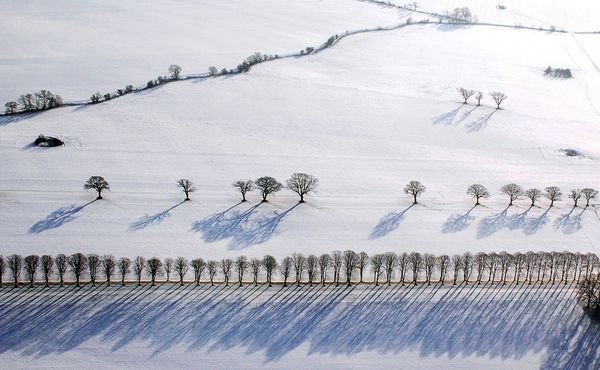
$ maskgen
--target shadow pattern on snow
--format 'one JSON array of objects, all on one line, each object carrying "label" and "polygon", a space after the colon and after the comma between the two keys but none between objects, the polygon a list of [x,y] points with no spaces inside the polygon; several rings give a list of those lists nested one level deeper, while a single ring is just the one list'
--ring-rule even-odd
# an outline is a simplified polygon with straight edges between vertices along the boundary
[{"label": "shadow pattern on snow", "polygon": [[151,215],[146,215],[142,217],[138,220],[129,225],[129,231],[137,231],[145,229],[147,227],[160,224],[167,218],[170,216],[170,212],[174,209],[186,202],[182,201],[158,213]]},{"label": "shadow pattern on snow", "polygon": [[411,209],[415,204],[412,205],[401,211],[394,211],[389,213],[379,220],[378,224],[374,228],[371,232],[368,238],[370,240],[374,240],[385,236],[398,228],[403,220],[407,211]]},{"label": "shadow pattern on snow", "polygon": [[257,204],[243,211],[234,209],[242,203],[238,203],[230,208],[199,221],[194,222],[190,231],[197,232],[201,232],[203,240],[207,242],[216,242],[222,240],[231,238],[228,248],[234,250],[241,249],[266,242],[273,236],[277,234],[277,230],[279,225],[288,215],[292,211],[301,204],[299,203],[282,212],[275,211],[267,215],[261,215],[257,217],[252,217],[256,210],[262,203]]},{"label": "shadow pattern on snow", "polygon": [[28,232],[31,234],[40,233],[52,229],[58,228],[76,219],[79,212],[89,205],[95,202],[97,200],[93,200],[85,204],[77,206],[73,205],[59,208],[51,213],[44,219],[37,222],[29,228]]},{"label": "shadow pattern on snow", "polygon": [[432,123],[435,125],[444,125],[448,126],[452,124],[453,123],[455,118],[461,109],[464,105],[465,104],[461,104],[458,108],[455,109],[440,115],[433,118],[432,119]]},{"label": "shadow pattern on snow", "polygon": [[463,214],[457,213],[449,217],[442,227],[442,233],[454,233],[463,231],[468,228],[468,227],[474,219],[474,216],[471,215],[471,212],[477,207],[473,205],[473,207]]},{"label": "shadow pattern on snow", "polygon": [[169,284],[163,286],[121,287],[114,286],[17,289],[5,289],[0,294],[0,353],[16,352],[25,357],[39,358],[68,352],[93,339],[114,351],[127,351],[130,344],[143,342],[151,358],[176,346],[185,348],[187,352],[209,353],[234,349],[263,354],[266,363],[276,365],[276,361],[300,346],[307,345],[309,354],[351,355],[369,351],[385,354],[397,354],[403,351],[416,351],[422,356],[484,356],[494,359],[520,359],[532,353],[544,352],[542,369],[561,369],[599,368],[600,364],[600,325],[589,318],[577,304],[574,286],[507,285],[413,286],[408,287],[366,286],[360,288],[341,286],[287,288],[259,286],[232,287],[201,285],[203,286]]},{"label": "shadow pattern on snow", "polygon": [[486,127],[488,123],[488,122],[497,111],[498,110],[495,110],[485,115],[466,125],[467,132],[472,133],[480,131]]},{"label": "shadow pattern on snow", "polygon": [[576,207],[573,207],[570,212],[564,214],[558,217],[554,222],[554,228],[561,231],[565,234],[572,234],[580,230],[583,226],[582,217],[587,208],[584,208],[580,213],[574,214]]}]

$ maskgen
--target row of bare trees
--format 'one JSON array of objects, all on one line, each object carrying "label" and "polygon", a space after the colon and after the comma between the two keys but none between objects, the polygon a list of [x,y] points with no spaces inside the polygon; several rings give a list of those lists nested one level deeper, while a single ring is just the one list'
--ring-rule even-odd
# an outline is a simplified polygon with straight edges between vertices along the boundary
[{"label": "row of bare trees", "polygon": [[63,103],[62,97],[47,90],[41,90],[33,94],[28,93],[20,96],[17,101],[10,101],[5,104],[5,114],[12,114],[20,112],[30,112],[50,109],[61,106]]},{"label": "row of bare trees", "polygon": [[[504,185],[500,188],[500,192],[508,196],[509,206],[512,206],[514,201],[524,198],[528,198],[532,207],[541,199],[546,197],[550,202],[549,207],[553,207],[556,201],[561,201],[563,194],[559,186],[551,186],[547,187],[543,190],[536,188],[530,188],[526,190],[517,184],[512,183]],[[567,197],[573,201],[573,206],[577,208],[579,200],[584,199],[586,202],[585,206],[588,207],[591,200],[596,199],[598,195],[598,191],[592,188],[579,188],[575,189],[571,189]],[[475,205],[479,205],[481,199],[490,197],[490,193],[485,186],[478,184],[472,184],[467,189],[467,194],[471,195],[476,201]]]},{"label": "row of bare trees", "polygon": [[27,281],[32,288],[37,282],[48,286],[52,283],[64,284],[68,273],[77,287],[84,280],[92,285],[102,282],[110,285],[113,279],[118,279],[123,286],[133,277],[138,286],[147,280],[153,285],[164,276],[164,282],[177,281],[181,286],[187,282],[188,272],[193,273],[193,281],[197,286],[202,282],[211,283],[221,282],[228,286],[233,280],[241,286],[244,282],[256,284],[265,283],[272,285],[274,276],[279,275],[279,282],[286,286],[291,283],[296,285],[305,284],[343,284],[362,283],[387,284],[450,283],[454,285],[461,283],[494,284],[574,283],[591,279],[599,268],[599,258],[593,253],[586,254],[567,252],[488,253],[445,255],[436,255],[428,253],[399,253],[389,252],[370,256],[366,253],[347,250],[318,255],[296,253],[278,260],[270,255],[259,258],[238,257],[234,259],[206,260],[199,258],[189,260],[183,257],[161,259],[154,257],[147,259],[141,256],[131,259],[124,257],[118,259],[111,255],[103,255],[75,253],[69,256],[31,255],[24,257],[15,253],[5,258],[0,255],[0,285],[6,272],[10,277],[15,288]]}]

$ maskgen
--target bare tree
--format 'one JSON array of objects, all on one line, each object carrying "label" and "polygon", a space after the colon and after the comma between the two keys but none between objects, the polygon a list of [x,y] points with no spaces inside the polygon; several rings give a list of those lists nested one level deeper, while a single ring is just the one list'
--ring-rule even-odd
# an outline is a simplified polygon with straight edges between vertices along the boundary
[{"label": "bare tree", "polygon": [[491,282],[492,286],[494,284],[498,268],[499,268],[500,262],[500,258],[498,254],[494,252],[493,252],[489,254],[488,265],[489,271],[488,282]]},{"label": "bare tree", "polygon": [[477,91],[475,94],[475,98],[477,101],[477,106],[479,106],[481,105],[481,101],[483,97],[483,93],[481,91]]},{"label": "bare tree", "polygon": [[514,268],[514,274],[513,281],[515,281],[517,286],[519,283],[520,277],[522,273],[523,268],[525,264],[526,257],[525,254],[521,253],[515,253],[512,260]]},{"label": "bare tree", "polygon": [[284,257],[281,263],[280,268],[280,272],[283,277],[283,287],[287,287],[287,281],[291,273],[293,266],[293,261],[291,257]]},{"label": "bare tree", "polygon": [[67,270],[68,264],[68,258],[66,255],[62,254],[58,254],[55,258],[55,264],[59,278],[60,286],[63,287],[64,285],[64,276]]},{"label": "bare tree", "polygon": [[393,274],[397,264],[398,258],[396,254],[392,252],[387,252],[383,255],[384,257],[384,270],[386,277],[386,282],[390,287]]},{"label": "bare tree", "polygon": [[286,182],[288,188],[299,195],[300,197],[299,203],[304,203],[304,196],[311,192],[315,192],[317,187],[318,187],[319,181],[317,178],[311,175],[303,173],[294,173]]},{"label": "bare tree", "polygon": [[545,197],[549,199],[551,203],[550,202],[550,207],[553,207],[555,201],[559,201],[561,200],[562,192],[561,192],[559,187],[555,186],[550,186],[552,187],[547,187],[544,189],[545,193]]},{"label": "bare tree", "polygon": [[534,270],[536,263],[536,261],[538,256],[535,252],[531,251],[528,251],[525,255],[525,270],[526,272],[525,277],[525,281],[528,281],[530,285],[531,284]]},{"label": "bare tree", "polygon": [[359,282],[362,283],[363,281],[363,274],[369,262],[369,257],[367,253],[363,251],[364,252],[360,252],[357,256],[357,267],[359,271]]},{"label": "bare tree", "polygon": [[452,256],[453,274],[453,285],[456,285],[459,276],[462,269],[463,264],[463,260],[462,256],[457,254],[457,255]]},{"label": "bare tree", "polygon": [[501,280],[503,284],[505,284],[507,279],[508,271],[512,262],[513,258],[514,257],[506,252],[503,251],[499,253],[499,260],[501,272]]},{"label": "bare tree", "polygon": [[513,206],[513,201],[520,199],[523,195],[524,193],[522,187],[516,184],[512,183],[508,184],[501,187],[500,191],[505,194],[509,197],[509,206]]},{"label": "bare tree", "polygon": [[250,262],[250,268],[252,272],[254,285],[257,286],[258,284],[258,277],[262,264],[260,259],[256,258],[252,258]]},{"label": "bare tree", "polygon": [[267,202],[267,198],[270,194],[278,192],[282,189],[283,185],[273,178],[271,177],[265,176],[259,178],[255,181],[255,185],[257,189],[261,191],[262,198],[262,202]]},{"label": "bare tree", "polygon": [[38,255],[30,255],[24,258],[24,269],[26,273],[28,279],[30,283],[30,284],[31,289],[34,285],[35,281],[35,276],[39,267],[40,260]]},{"label": "bare tree", "polygon": [[186,275],[189,268],[189,261],[185,258],[180,256],[175,259],[175,260],[173,264],[174,271],[176,272],[179,278],[180,286],[184,286],[184,281],[185,275]]},{"label": "bare tree", "polygon": [[410,183],[405,186],[404,190],[405,194],[412,195],[413,197],[413,204],[417,204],[417,197],[424,193],[426,189],[426,187],[422,185],[419,181],[410,181]]},{"label": "bare tree", "polygon": [[205,262],[202,258],[198,258],[191,261],[191,265],[194,271],[194,279],[197,287],[199,286],[202,274],[205,269],[208,269],[211,283],[213,285],[214,276],[216,273],[216,261],[211,261]]},{"label": "bare tree", "polygon": [[496,104],[497,105],[497,109],[500,109],[500,104],[501,106],[502,102],[509,98],[503,93],[501,92],[493,91],[495,92],[491,92],[490,95]]},{"label": "bare tree", "polygon": [[479,184],[471,184],[467,189],[466,193],[472,196],[476,201],[475,205],[479,205],[480,203],[480,199],[483,198],[489,198],[490,194],[488,190],[483,185]]},{"label": "bare tree", "polygon": [[337,250],[331,253],[332,259],[332,265],[334,272],[334,281],[337,287],[339,284],[341,270],[343,263],[343,254],[341,251]]},{"label": "bare tree", "polygon": [[423,258],[421,254],[417,252],[412,252],[409,256],[410,263],[412,272],[413,284],[417,286],[418,276],[423,267]]},{"label": "bare tree", "polygon": [[586,201],[586,208],[589,207],[589,204],[591,200],[596,198],[598,194],[598,191],[592,188],[585,188],[581,190],[581,192],[584,197]]},{"label": "bare tree", "polygon": [[381,254],[377,254],[372,256],[370,260],[371,270],[372,270],[374,275],[373,280],[376,286],[380,285],[379,284],[379,280],[384,261],[384,256]]},{"label": "bare tree", "polygon": [[5,103],[5,113],[8,114],[13,114],[17,112],[18,110],[18,103],[14,101],[10,101],[10,102]]},{"label": "bare tree", "polygon": [[[42,273],[44,277],[45,286],[49,288],[49,280],[54,268],[54,260],[52,256],[48,255],[43,255],[40,259],[40,264],[42,272]],[[4,263],[3,262],[3,258],[4,257],[0,256],[0,264]],[[0,267],[0,275],[2,275],[3,271],[2,267],[1,269]],[[1,276],[0,279],[0,288],[2,283],[1,282]]]},{"label": "bare tree", "polygon": [[318,259],[318,263],[320,276],[320,281],[324,287],[326,282],[328,270],[331,264],[331,258],[329,254],[321,254]]},{"label": "bare tree", "polygon": [[170,280],[170,276],[171,272],[173,269],[174,260],[171,258],[165,258],[163,262],[163,267],[166,277],[166,282],[169,282]]},{"label": "bare tree", "polygon": [[585,278],[579,285],[577,292],[577,297],[579,302],[583,305],[585,309],[590,309],[597,313],[600,308],[600,281],[597,275],[593,275]]},{"label": "bare tree", "polygon": [[303,272],[306,266],[306,258],[300,253],[294,253],[292,256],[293,264],[295,275],[295,279],[297,286],[300,286],[300,280],[301,282]]},{"label": "bare tree", "polygon": [[111,255],[104,255],[101,259],[101,263],[103,272],[106,278],[107,285],[110,286],[111,282],[111,278],[115,271],[117,262],[116,261],[115,257]]},{"label": "bare tree", "polygon": [[177,180],[176,183],[177,187],[181,188],[185,195],[185,201],[190,201],[189,195],[194,192],[198,190],[197,189],[192,181],[188,179],[182,179],[184,178]]},{"label": "bare tree", "polygon": [[233,187],[237,189],[241,193],[242,197],[242,202],[246,202],[246,194],[251,191],[255,189],[253,180],[238,180],[232,184]]},{"label": "bare tree", "polygon": [[87,265],[90,278],[90,282],[92,283],[92,286],[95,286],[96,278],[97,280],[98,273],[101,263],[100,257],[98,255],[94,254],[89,254],[87,257],[88,262]]},{"label": "bare tree", "polygon": [[86,182],[84,185],[84,189],[87,190],[91,189],[95,190],[98,194],[97,199],[102,199],[102,191],[106,190],[110,190],[110,186],[109,184],[103,177],[99,176],[91,176]]},{"label": "bare tree", "polygon": [[236,258],[235,263],[235,269],[238,276],[239,287],[243,285],[243,281],[244,275],[247,270],[249,266],[248,260],[246,256],[240,256]]},{"label": "bare tree", "polygon": [[218,75],[218,69],[214,66],[210,66],[208,69],[209,76],[214,77]]},{"label": "bare tree", "polygon": [[474,264],[476,268],[477,273],[477,277],[476,280],[477,284],[480,284],[483,277],[483,275],[485,271],[488,266],[488,262],[489,258],[487,254],[482,252],[480,252],[475,255],[474,262]]},{"label": "bare tree", "polygon": [[[132,263],[130,259],[126,257],[122,257],[118,260],[117,265],[117,267],[119,271],[119,273],[121,277],[121,285],[124,286],[125,284],[125,279],[128,274],[131,270],[130,271],[131,265]],[[138,286],[139,284],[139,279],[138,281]]]},{"label": "bare tree", "polygon": [[351,284],[352,275],[354,271],[357,267],[358,261],[358,255],[354,251],[350,250],[346,250],[343,254],[343,263],[345,271],[347,285],[350,286]]},{"label": "bare tree", "polygon": [[427,284],[430,285],[431,283],[431,278],[432,278],[436,263],[436,259],[435,255],[427,253],[423,255],[426,279]]},{"label": "bare tree", "polygon": [[270,288],[272,285],[272,275],[274,271],[277,267],[277,263],[276,259],[272,256],[271,255],[267,255],[263,257],[262,265],[264,269],[265,269],[266,273],[267,282]]},{"label": "bare tree", "polygon": [[178,65],[177,65],[174,64],[169,66],[168,70],[170,74],[172,79],[178,80],[180,77],[180,73],[181,75],[182,68]]},{"label": "bare tree", "polygon": [[578,202],[582,195],[582,193],[580,189],[572,189],[568,195],[569,199],[573,200],[574,204],[573,206],[575,209],[578,205]]},{"label": "bare tree", "polygon": [[133,264],[133,271],[137,278],[138,286],[142,285],[141,284],[141,277],[146,265],[146,261],[144,257],[140,256],[138,256],[134,259]]},{"label": "bare tree", "polygon": [[209,276],[209,281],[210,279],[211,286],[214,286],[214,279],[217,273],[219,265],[217,261],[211,260],[210,259],[207,263],[207,268]]},{"label": "bare tree", "polygon": [[470,276],[471,276],[473,269],[474,265],[474,261],[473,256],[470,252],[465,252],[463,255],[462,260],[462,264],[463,278],[465,285],[468,284]]},{"label": "bare tree", "polygon": [[437,257],[436,264],[437,262],[438,269],[440,272],[440,279],[439,281],[441,285],[443,285],[447,275],[450,264],[450,257],[447,255],[442,255]]},{"label": "bare tree", "polygon": [[540,199],[542,195],[542,191],[536,188],[531,188],[525,191],[525,195],[531,202],[531,207],[535,206],[535,202]]},{"label": "bare tree", "polygon": [[151,279],[151,286],[155,286],[155,282],[157,274],[158,275],[162,275],[163,271],[163,265],[160,259],[155,257],[153,257],[146,261],[146,265],[145,267],[148,274],[150,275]]},{"label": "bare tree", "polygon": [[23,263],[23,258],[21,255],[13,254],[7,257],[7,264],[12,276],[14,284],[14,287],[17,288],[18,287],[19,279],[20,276]]},{"label": "bare tree", "polygon": [[306,257],[306,267],[308,278],[309,286],[312,286],[317,274],[318,260],[317,256],[316,256],[312,254]]},{"label": "bare tree", "polygon": [[407,272],[410,260],[408,253],[404,252],[397,256],[397,264],[399,271],[400,277],[399,279],[401,284],[404,285],[406,278],[406,272]]},{"label": "bare tree", "polygon": [[228,286],[231,274],[232,268],[234,263],[233,260],[229,259],[222,259],[220,265],[222,272],[223,272],[225,285]]},{"label": "bare tree", "polygon": [[469,98],[475,94],[476,93],[474,90],[470,90],[463,87],[459,87],[461,88],[457,88],[458,93],[460,94],[463,99],[463,104],[467,104]]},{"label": "bare tree", "polygon": [[80,288],[80,280],[81,276],[84,272],[87,266],[87,257],[80,253],[76,253],[69,256],[68,260],[68,264],[70,269],[76,280],[76,286]]}]

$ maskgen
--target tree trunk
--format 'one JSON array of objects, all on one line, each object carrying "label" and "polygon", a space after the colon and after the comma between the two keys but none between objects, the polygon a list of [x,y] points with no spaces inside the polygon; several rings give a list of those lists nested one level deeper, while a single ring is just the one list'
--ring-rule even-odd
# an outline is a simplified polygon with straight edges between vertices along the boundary
[{"label": "tree trunk", "polygon": [[413,204],[417,204],[417,195],[415,194],[413,194],[413,200],[414,198]]},{"label": "tree trunk", "polygon": [[304,203],[304,194],[300,194],[300,199],[299,203]]}]

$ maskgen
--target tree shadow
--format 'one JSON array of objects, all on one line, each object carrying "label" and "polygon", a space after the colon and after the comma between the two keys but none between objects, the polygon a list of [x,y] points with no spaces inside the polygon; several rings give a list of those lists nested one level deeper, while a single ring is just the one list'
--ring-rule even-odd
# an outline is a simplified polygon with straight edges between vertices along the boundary
[{"label": "tree shadow", "polygon": [[65,224],[74,220],[78,217],[77,214],[84,208],[93,203],[97,201],[97,198],[85,204],[77,206],[73,205],[59,208],[51,213],[44,219],[37,222],[29,228],[28,233],[32,234],[39,233],[52,229],[58,228]]},{"label": "tree shadow", "polygon": [[550,210],[549,206],[540,216],[527,219],[523,226],[523,232],[527,235],[532,235],[538,232],[548,221],[548,214]]},{"label": "tree shadow", "polygon": [[583,226],[582,221],[582,217],[587,208],[585,208],[579,213],[575,215],[573,213],[577,207],[573,207],[569,212],[562,215],[554,221],[553,225],[556,230],[560,230],[565,234],[572,234],[580,230]]},{"label": "tree shadow", "polygon": [[530,211],[533,207],[534,206],[530,206],[523,212],[518,214],[514,214],[508,217],[507,221],[507,225],[510,230],[514,230],[522,228],[527,224],[528,218],[527,216]]},{"label": "tree shadow", "polygon": [[457,120],[456,118],[455,124],[457,125],[467,119],[479,106],[474,106],[473,108],[467,111],[463,112],[459,118]]},{"label": "tree shadow", "polygon": [[440,115],[433,118],[432,119],[432,123],[435,125],[444,125],[448,126],[452,124],[454,120],[458,113],[464,105],[465,104],[461,104],[458,108],[455,109]]},{"label": "tree shadow", "polygon": [[186,202],[185,200],[171,206],[171,207],[160,212],[152,215],[146,215],[142,217],[138,220],[129,225],[129,232],[138,231],[144,229],[147,227],[159,224],[169,217],[172,210]]},{"label": "tree shadow", "polygon": [[234,250],[246,248],[255,245],[264,243],[277,233],[277,229],[279,225],[289,213],[302,203],[298,203],[293,206],[282,213],[274,212],[274,215],[268,216],[262,216],[251,220],[246,217],[247,222],[240,223],[240,227],[236,228],[234,233],[233,238],[229,244],[229,249]]},{"label": "tree shadow", "polygon": [[507,207],[499,213],[485,218],[479,223],[477,231],[477,239],[489,237],[503,228],[507,225],[508,217],[507,212],[510,207]]},{"label": "tree shadow", "polygon": [[495,110],[491,112],[466,125],[467,132],[471,133],[480,131],[486,127],[488,122],[491,118],[496,112],[498,110]]},{"label": "tree shadow", "polygon": [[415,205],[414,204],[401,211],[393,211],[384,216],[378,223],[371,232],[368,238],[370,240],[374,240],[385,236],[398,228],[403,220],[406,213],[409,210]]},{"label": "tree shadow", "polygon": [[233,236],[244,223],[248,221],[252,214],[262,203],[259,203],[243,211],[233,210],[237,207],[244,203],[240,202],[225,210],[199,221],[192,223],[191,232],[201,232],[203,240],[207,242],[216,242]]},{"label": "tree shadow", "polygon": [[453,233],[460,232],[468,228],[475,217],[469,214],[476,208],[476,205],[463,214],[457,213],[450,216],[446,222],[442,227],[442,233]]},{"label": "tree shadow", "polygon": [[7,115],[0,116],[0,127],[4,126],[34,117],[42,113],[42,111],[38,111],[36,112],[26,112]]}]

